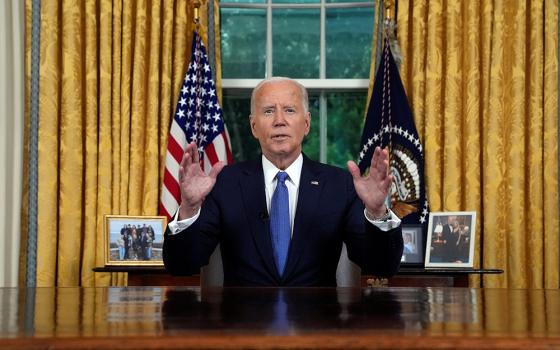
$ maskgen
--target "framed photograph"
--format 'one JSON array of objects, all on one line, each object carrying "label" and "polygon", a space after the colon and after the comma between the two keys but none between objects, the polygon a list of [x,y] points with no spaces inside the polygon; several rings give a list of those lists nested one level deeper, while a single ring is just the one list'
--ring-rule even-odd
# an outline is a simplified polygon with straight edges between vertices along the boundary
[{"label": "framed photograph", "polygon": [[166,217],[162,216],[129,216],[105,215],[105,230],[104,234],[105,242],[104,246],[105,254],[105,266],[112,266],[125,265],[132,266],[163,266],[162,252],[163,242],[163,236],[166,226]]},{"label": "framed photograph", "polygon": [[401,264],[404,266],[410,265],[411,266],[421,266],[424,261],[424,243],[422,225],[410,225],[402,224],[402,233],[404,245],[403,255],[401,259]]},{"label": "framed photograph", "polygon": [[475,235],[476,219],[476,212],[432,212],[429,217],[428,234],[427,238],[425,262],[425,267],[473,267]]}]

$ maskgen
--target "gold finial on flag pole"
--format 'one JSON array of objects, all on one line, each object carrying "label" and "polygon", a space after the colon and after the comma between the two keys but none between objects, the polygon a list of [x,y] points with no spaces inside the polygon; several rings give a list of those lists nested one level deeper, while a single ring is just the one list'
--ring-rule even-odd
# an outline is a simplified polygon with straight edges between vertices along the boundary
[{"label": "gold finial on flag pole", "polygon": [[196,26],[197,31],[198,30],[200,25],[200,20],[199,11],[200,7],[202,4],[203,0],[194,0],[194,22]]},{"label": "gold finial on flag pole", "polygon": [[394,4],[395,6],[394,0],[384,0],[385,10],[385,19],[389,21],[392,20],[393,12]]}]

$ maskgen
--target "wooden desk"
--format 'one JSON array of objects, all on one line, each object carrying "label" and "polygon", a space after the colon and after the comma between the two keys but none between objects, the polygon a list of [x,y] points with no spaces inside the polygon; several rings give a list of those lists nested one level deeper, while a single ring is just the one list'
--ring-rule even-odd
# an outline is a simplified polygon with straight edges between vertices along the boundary
[{"label": "wooden desk", "polygon": [[225,349],[469,349],[545,349],[560,348],[560,290],[523,290],[451,288],[212,288],[207,289],[179,287],[115,287],[111,288],[0,288],[0,349],[171,349],[184,348]]},{"label": "wooden desk", "polygon": [[[387,280],[379,280],[369,276],[362,276],[362,286],[365,287],[373,284],[400,287],[468,287],[468,276],[471,274],[496,274],[503,273],[503,270],[497,269],[444,268],[433,268],[429,269],[413,267],[402,266],[397,276],[391,278]],[[95,272],[128,272],[128,286],[200,286],[200,276],[196,275],[192,276],[172,276],[166,272],[162,266],[130,267],[132,266],[110,266],[93,268]]]}]

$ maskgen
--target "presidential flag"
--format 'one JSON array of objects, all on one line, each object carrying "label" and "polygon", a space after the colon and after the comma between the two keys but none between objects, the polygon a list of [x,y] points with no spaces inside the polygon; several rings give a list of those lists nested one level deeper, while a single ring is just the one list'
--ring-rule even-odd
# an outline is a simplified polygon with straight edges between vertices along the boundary
[{"label": "presidential flag", "polygon": [[222,111],[217,98],[216,89],[205,48],[199,35],[195,30],[193,38],[191,61],[188,67],[179,96],[169,134],[160,208],[160,214],[171,218],[175,213],[180,203],[181,199],[178,177],[180,163],[188,142],[196,142],[201,158],[201,165],[204,171],[209,172],[213,164],[219,161],[223,161],[227,164],[232,164],[232,155],[229,137],[223,120]]},{"label": "presidential flag", "polygon": [[388,147],[390,152],[390,170],[395,179],[391,189],[391,208],[399,217],[403,218],[403,223],[412,224],[426,224],[429,210],[424,181],[424,169],[423,150],[403,86],[387,38],[385,38],[381,61],[375,78],[373,90],[362,135],[358,164],[362,173],[366,172],[370,164],[372,155],[376,146]]}]

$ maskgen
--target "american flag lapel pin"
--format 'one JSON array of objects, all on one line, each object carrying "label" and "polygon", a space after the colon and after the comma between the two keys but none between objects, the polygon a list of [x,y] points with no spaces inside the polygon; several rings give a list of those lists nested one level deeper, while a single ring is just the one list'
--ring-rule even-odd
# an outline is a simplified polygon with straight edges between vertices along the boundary
[{"label": "american flag lapel pin", "polygon": [[319,185],[319,182],[317,181],[311,181],[311,184],[314,185]]}]

